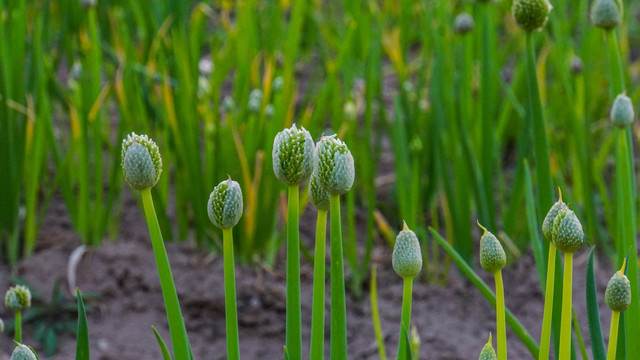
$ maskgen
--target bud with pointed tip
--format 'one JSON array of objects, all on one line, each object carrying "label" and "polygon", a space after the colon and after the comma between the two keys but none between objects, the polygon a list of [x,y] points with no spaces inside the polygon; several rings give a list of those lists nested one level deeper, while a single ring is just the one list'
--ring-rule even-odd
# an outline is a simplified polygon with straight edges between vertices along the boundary
[{"label": "bud with pointed tip", "polygon": [[584,244],[584,234],[581,224],[573,211],[567,208],[559,211],[553,222],[552,240],[557,249],[565,253],[574,253]]},{"label": "bud with pointed tip", "polygon": [[625,264],[623,264],[622,268],[614,274],[608,283],[605,293],[605,301],[607,305],[611,310],[620,312],[626,310],[629,306],[631,302],[631,292],[630,283],[627,277],[624,273]]},{"label": "bud with pointed tip", "polygon": [[618,95],[615,100],[610,113],[610,118],[613,124],[620,128],[626,127],[632,124],[634,119],[634,111],[632,103],[630,98],[623,93]]},{"label": "bud with pointed tip", "polygon": [[324,189],[332,195],[340,195],[346,193],[352,187],[355,175],[354,160],[346,144],[335,135],[330,136],[323,136],[316,146],[316,168],[320,182]]},{"label": "bud with pointed tip", "polygon": [[517,24],[524,30],[528,32],[541,29],[546,23],[552,7],[548,0],[514,0],[512,8],[512,12]]},{"label": "bud with pointed tip", "polygon": [[212,223],[217,227],[221,229],[229,229],[234,227],[238,222],[243,212],[243,200],[241,188],[237,182],[230,179],[220,182],[211,192],[207,207],[209,217]]},{"label": "bud with pointed tip", "polygon": [[542,231],[544,236],[548,241],[552,241],[553,225],[554,220],[560,210],[567,208],[566,204],[562,201],[562,194],[559,188],[559,198],[557,202],[551,207],[546,216],[543,222],[542,227]]},{"label": "bud with pointed tip", "polygon": [[17,285],[12,287],[6,292],[5,299],[5,306],[8,310],[15,311],[26,309],[31,306],[31,295],[30,290],[25,286],[21,285]]},{"label": "bud with pointed tip", "polygon": [[329,211],[330,206],[330,194],[323,188],[317,175],[318,174],[314,172],[311,177],[308,189],[310,202],[319,210]]},{"label": "bud with pointed tip", "polygon": [[132,133],[123,140],[121,153],[124,178],[133,189],[140,190],[153,187],[158,181],[162,172],[162,161],[159,150],[155,142],[146,135],[139,135]]},{"label": "bud with pointed tip", "polygon": [[591,11],[591,18],[595,26],[607,30],[617,27],[622,21],[622,10],[619,3],[613,0],[596,0],[593,4]]},{"label": "bud with pointed tip", "polygon": [[37,358],[33,351],[28,347],[23,344],[17,343],[16,342],[16,346],[13,351],[10,360],[36,360]]},{"label": "bud with pointed tip", "polygon": [[488,342],[485,344],[479,356],[478,360],[497,360],[497,356],[494,349],[492,345],[492,338],[491,334],[490,334]]},{"label": "bud with pointed tip", "polygon": [[470,14],[466,13],[460,13],[455,19],[454,25],[456,32],[463,35],[468,33],[472,31],[474,27],[474,21]]},{"label": "bud with pointed tip", "polygon": [[411,278],[416,276],[420,271],[422,267],[422,257],[421,250],[418,239],[415,233],[409,229],[405,222],[404,225],[403,230],[397,235],[392,256],[392,264],[395,271],[401,278]]},{"label": "bud with pointed tip", "polygon": [[297,185],[309,179],[313,170],[314,142],[309,132],[302,126],[299,130],[295,124],[289,128],[282,131],[277,134],[274,140],[272,155],[274,173],[279,180],[288,185]]},{"label": "bud with pointed tip", "polygon": [[484,231],[480,241],[480,263],[482,268],[486,271],[493,274],[501,270],[506,265],[506,255],[504,250],[498,239],[478,222],[478,226]]}]

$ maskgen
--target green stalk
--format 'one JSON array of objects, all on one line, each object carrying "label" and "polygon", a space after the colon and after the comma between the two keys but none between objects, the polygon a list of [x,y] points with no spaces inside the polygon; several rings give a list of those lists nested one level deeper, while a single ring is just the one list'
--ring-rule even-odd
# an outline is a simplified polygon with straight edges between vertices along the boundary
[{"label": "green stalk", "polygon": [[536,63],[533,35],[532,32],[527,32],[525,36],[526,41],[527,63],[527,87],[528,91],[530,119],[533,121],[534,137],[534,150],[536,174],[538,185],[538,218],[544,218],[543,209],[547,209],[551,207],[553,203],[553,189],[550,167],[548,142],[546,132],[546,125],[544,117],[537,76]]},{"label": "green stalk", "polygon": [[374,331],[377,343],[380,360],[387,360],[386,350],[384,344],[384,338],[381,325],[377,297],[377,265],[373,264],[371,271],[370,286],[370,298],[372,315],[372,319],[374,327]]},{"label": "green stalk", "polygon": [[14,336],[16,342],[22,343],[22,318],[21,309],[20,311],[19,309],[15,311],[15,317],[14,321],[15,325]]},{"label": "green stalk", "polygon": [[551,329],[553,306],[556,257],[557,251],[555,245],[551,242],[549,242],[549,249],[547,265],[547,272],[545,294],[545,300],[543,318],[543,322],[540,343],[540,350],[538,360],[547,360],[549,356],[551,336]]},{"label": "green stalk", "polygon": [[571,313],[572,305],[572,271],[573,253],[565,253],[564,256],[565,260],[564,269],[563,288],[561,328],[559,360],[569,360],[571,357],[571,319],[572,311]]},{"label": "green stalk", "polygon": [[299,230],[299,185],[289,185],[288,190],[288,207],[287,230],[287,244],[286,251],[287,255],[286,264],[286,344],[289,354],[292,359],[302,359],[301,346],[301,315],[300,292],[300,253]]},{"label": "green stalk", "polygon": [[325,253],[327,210],[318,210],[316,226],[315,252],[314,263],[313,297],[312,306],[311,336],[310,347],[310,360],[320,360],[324,359],[324,330],[325,326],[324,321],[325,295]]},{"label": "green stalk", "polygon": [[620,315],[620,311],[612,311],[611,325],[610,330],[609,341],[609,345],[607,353],[607,360],[613,360],[616,358],[616,354],[618,338],[618,332]]},{"label": "green stalk", "polygon": [[498,360],[506,360],[507,358],[506,327],[504,289],[501,270],[494,273],[496,293],[496,305],[497,327],[497,351]]},{"label": "green stalk", "polygon": [[149,229],[154,256],[155,258],[167,315],[175,359],[190,359],[190,353],[187,335],[169,262],[155,210],[151,193],[151,188],[140,190],[142,198],[145,215]]},{"label": "green stalk", "polygon": [[239,344],[238,327],[236,299],[235,276],[234,265],[233,232],[233,228],[223,229],[223,250],[225,301],[226,332],[227,342],[227,359],[232,360],[239,360]]},{"label": "green stalk", "polygon": [[400,330],[398,352],[398,359],[406,359],[407,349],[409,345],[406,341],[407,337],[403,335],[404,329],[410,330],[411,311],[412,305],[412,295],[413,277],[404,277],[404,281],[401,319]]},{"label": "green stalk", "polygon": [[330,226],[331,276],[331,324],[330,347],[330,358],[333,360],[347,360],[347,333],[346,308],[343,259],[340,199],[340,195],[331,195],[330,202]]},{"label": "green stalk", "polygon": [[622,62],[619,47],[618,36],[617,31],[614,29],[609,31],[605,31],[605,35],[607,40],[609,64],[611,71],[611,84],[615,96],[625,91],[625,83]]}]

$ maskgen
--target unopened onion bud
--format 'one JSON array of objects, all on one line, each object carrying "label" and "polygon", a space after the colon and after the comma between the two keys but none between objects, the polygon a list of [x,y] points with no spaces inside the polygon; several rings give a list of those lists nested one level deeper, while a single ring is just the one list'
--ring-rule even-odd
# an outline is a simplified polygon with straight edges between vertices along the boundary
[{"label": "unopened onion bud", "polygon": [[420,271],[422,267],[422,256],[418,238],[414,232],[409,229],[405,222],[402,230],[398,235],[397,235],[392,256],[392,264],[395,271],[401,278],[411,278],[416,276]]},{"label": "unopened onion bud", "polygon": [[121,153],[123,173],[126,181],[133,189],[140,190],[153,187],[158,181],[162,172],[162,159],[158,148],[155,142],[146,135],[139,135],[132,133],[123,140]]},{"label": "unopened onion bud", "polygon": [[506,254],[498,239],[478,222],[478,226],[484,231],[480,241],[480,263],[482,268],[486,271],[493,274],[501,270],[506,264]]},{"label": "unopened onion bud", "polygon": [[613,0],[596,0],[593,4],[591,11],[591,18],[595,26],[607,30],[617,27],[622,21],[622,10],[617,2]]},{"label": "unopened onion bud", "polygon": [[217,227],[221,229],[228,229],[232,228],[237,224],[243,213],[243,200],[241,188],[237,182],[230,179],[220,182],[211,192],[207,207],[209,217],[212,223]]},{"label": "unopened onion bud", "polygon": [[544,236],[548,241],[552,241],[553,226],[554,220],[560,210],[567,208],[566,204],[562,201],[562,194],[559,188],[559,198],[557,202],[551,207],[543,221],[542,227],[542,231]]},{"label": "unopened onion bud", "polygon": [[29,289],[25,286],[21,285],[17,285],[12,287],[6,292],[5,299],[5,306],[8,310],[15,311],[27,309],[31,306],[31,293]]},{"label": "unopened onion bud", "polygon": [[615,100],[610,113],[610,118],[613,124],[618,127],[623,128],[628,126],[632,124],[634,119],[634,111],[632,103],[630,98],[623,93],[618,95]]},{"label": "unopened onion bud", "polygon": [[355,173],[354,160],[346,144],[335,135],[330,136],[323,136],[316,146],[316,168],[321,185],[332,195],[340,195],[349,191],[353,184]]},{"label": "unopened onion bud", "polygon": [[471,15],[467,13],[460,13],[455,19],[455,21],[454,26],[457,33],[462,34],[466,34],[472,31],[474,27],[474,21]]},{"label": "unopened onion bud", "polygon": [[494,349],[492,345],[492,338],[491,334],[490,334],[488,342],[485,344],[479,356],[478,360],[497,360],[497,356]]},{"label": "unopened onion bud", "polygon": [[611,310],[620,312],[626,310],[629,306],[631,302],[631,291],[630,282],[624,272],[625,265],[623,263],[622,269],[616,272],[609,281],[605,293],[605,301],[607,305]]},{"label": "unopened onion bud", "polygon": [[274,140],[272,155],[274,173],[279,180],[288,185],[297,185],[309,179],[313,170],[314,142],[309,132],[302,126],[299,130],[295,124],[289,128],[282,131],[277,134]]},{"label": "unopened onion bud", "polygon": [[567,208],[560,210],[554,220],[552,240],[557,249],[565,253],[574,253],[584,244],[584,234],[581,224],[573,211]]},{"label": "unopened onion bud", "polygon": [[36,360],[37,358],[33,351],[28,347],[23,344],[17,343],[16,342],[16,346],[13,351],[10,360]]},{"label": "unopened onion bud", "polygon": [[552,7],[548,0],[514,0],[512,8],[512,12],[517,24],[524,30],[528,32],[541,29],[546,23]]}]

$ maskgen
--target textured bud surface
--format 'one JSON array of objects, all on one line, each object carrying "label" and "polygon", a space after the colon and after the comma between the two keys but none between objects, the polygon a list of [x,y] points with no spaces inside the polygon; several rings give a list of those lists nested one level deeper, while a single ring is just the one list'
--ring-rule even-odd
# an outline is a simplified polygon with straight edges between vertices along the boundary
[{"label": "textured bud surface", "polygon": [[354,160],[346,144],[335,135],[330,136],[323,136],[316,146],[316,162],[318,177],[323,188],[333,195],[338,195],[346,193],[352,187],[355,175]]},{"label": "textured bud surface", "polygon": [[221,229],[228,229],[234,227],[238,222],[243,212],[243,200],[241,188],[237,182],[229,179],[218,184],[211,192],[207,207],[208,211],[208,215],[212,223],[217,227]]},{"label": "textured bud surface", "polygon": [[584,235],[582,227],[574,212],[568,208],[560,210],[554,220],[552,236],[552,240],[557,249],[565,253],[574,253],[584,244]]},{"label": "textured bud surface", "polygon": [[528,32],[541,29],[546,23],[548,19],[548,16],[552,8],[551,4],[546,0],[514,0],[512,10],[516,23],[524,30]]},{"label": "textured bud surface", "polygon": [[480,263],[482,268],[489,273],[494,273],[502,269],[506,263],[506,255],[502,246],[497,238],[483,227],[479,225],[484,231],[480,241]]},{"label": "textured bud surface", "polygon": [[497,360],[497,356],[494,349],[492,345],[492,339],[490,334],[489,340],[484,346],[479,356],[478,360]]},{"label": "textured bud surface", "polygon": [[330,195],[322,186],[318,177],[316,173],[314,172],[311,177],[308,189],[309,193],[309,198],[312,204],[319,210],[323,210],[328,211],[330,207]]},{"label": "textured bud surface", "polygon": [[145,135],[139,135],[132,133],[123,140],[121,153],[124,178],[133,189],[140,190],[153,187],[158,181],[162,172],[162,161],[159,150],[155,142]]},{"label": "textured bud surface", "polygon": [[605,293],[605,302],[610,309],[614,311],[623,311],[627,309],[631,302],[631,292],[630,283],[627,277],[622,270],[614,274],[608,283]]},{"label": "textured bud surface", "polygon": [[621,10],[615,0],[596,0],[593,4],[591,12],[591,18],[595,26],[604,29],[612,29],[618,26],[621,22],[622,17]]},{"label": "textured bud surface", "polygon": [[409,229],[405,223],[402,231],[397,235],[392,256],[392,264],[396,273],[403,278],[416,276],[420,271],[422,267],[422,257],[421,250],[418,239],[415,233]]},{"label": "textured bud surface", "polygon": [[455,22],[455,31],[461,34],[465,34],[473,30],[474,26],[474,21],[470,14],[466,13],[461,13],[456,17]]},{"label": "textured bud surface", "polygon": [[630,98],[624,94],[621,94],[616,97],[610,113],[610,118],[613,124],[621,128],[626,127],[632,124],[634,119],[634,111],[632,103]]},{"label": "textured bud surface", "polygon": [[36,360],[37,358],[33,351],[26,346],[18,343],[14,349],[11,356],[10,360]]},{"label": "textured bud surface", "polygon": [[22,285],[17,285],[12,287],[6,292],[5,299],[5,307],[9,310],[13,311],[22,310],[31,307],[31,295],[30,290],[26,287]]},{"label": "textured bud surface", "polygon": [[552,241],[553,226],[554,220],[560,210],[567,209],[566,204],[562,200],[561,193],[559,200],[551,207],[543,221],[542,227],[542,231],[544,236],[548,241]]},{"label": "textured bud surface", "polygon": [[302,127],[298,130],[295,124],[293,126],[278,133],[274,140],[272,155],[274,172],[278,180],[288,185],[296,185],[308,180],[313,170],[313,165],[314,143],[310,133]]}]

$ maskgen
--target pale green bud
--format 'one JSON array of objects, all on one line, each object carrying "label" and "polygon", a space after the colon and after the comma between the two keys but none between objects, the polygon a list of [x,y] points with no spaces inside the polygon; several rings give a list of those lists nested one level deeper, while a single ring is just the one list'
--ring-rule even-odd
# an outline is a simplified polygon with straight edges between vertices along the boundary
[{"label": "pale green bud", "polygon": [[401,278],[414,277],[419,273],[422,267],[422,256],[419,241],[415,233],[409,229],[405,222],[402,231],[397,235],[392,256],[392,264],[395,271]]},{"label": "pale green bud", "polygon": [[316,166],[319,180],[324,189],[332,195],[340,195],[346,193],[353,185],[355,174],[354,160],[346,144],[335,135],[330,136],[323,136],[316,146]]},{"label": "pale green bud", "polygon": [[607,30],[617,27],[622,22],[622,12],[619,4],[613,0],[596,0],[593,4],[591,11],[591,18],[595,26]]},{"label": "pale green bud", "polygon": [[634,119],[634,109],[630,98],[623,93],[618,95],[615,100],[610,113],[610,118],[613,124],[618,127],[623,128],[628,126],[632,124]]},{"label": "pale green bud", "polygon": [[497,360],[497,356],[494,349],[492,345],[492,338],[491,334],[490,334],[488,342],[485,344],[479,356],[478,360]]},{"label": "pale green bud", "polygon": [[282,88],[284,83],[284,80],[282,76],[279,76],[273,79],[272,88],[274,92],[278,92],[283,89]]},{"label": "pale green bud", "polygon": [[237,182],[230,179],[220,182],[211,192],[207,207],[208,211],[208,215],[212,223],[217,227],[221,229],[228,229],[232,228],[237,224],[243,213],[243,200],[241,188]]},{"label": "pale green bud", "polygon": [[272,155],[274,173],[279,180],[288,185],[297,185],[309,179],[313,170],[313,161],[314,145],[313,140],[309,132],[302,127],[298,129],[295,124],[289,128],[282,131],[277,134],[274,140]]},{"label": "pale green bud", "polygon": [[630,282],[624,272],[625,264],[623,264],[622,268],[612,276],[606,288],[605,295],[605,301],[607,305],[611,310],[620,312],[626,310],[629,306],[631,302],[631,291]]},{"label": "pale green bud", "polygon": [[548,241],[552,241],[553,235],[552,236],[553,230],[553,226],[554,220],[560,210],[567,208],[566,204],[562,201],[562,194],[559,188],[559,198],[557,202],[552,206],[543,221],[542,228],[542,232],[544,236]]},{"label": "pale green bud", "polygon": [[162,172],[162,159],[158,148],[154,141],[150,139],[147,135],[139,135],[132,133],[123,140],[121,153],[123,173],[126,181],[133,189],[140,190],[153,187],[158,181]]},{"label": "pale green bud", "polygon": [[552,7],[548,0],[513,0],[512,12],[517,24],[524,30],[528,32],[541,29],[546,23]]},{"label": "pale green bud", "polygon": [[17,343],[16,342],[16,346],[13,351],[10,360],[36,360],[37,358],[33,351],[28,347],[23,344]]},{"label": "pale green bud", "polygon": [[308,188],[310,202],[319,210],[323,210],[328,211],[330,207],[330,195],[322,186],[318,177],[315,171],[311,176]]},{"label": "pale green bud", "polygon": [[482,268],[486,271],[493,274],[501,270],[506,264],[506,254],[498,239],[478,222],[478,226],[484,231],[480,241],[480,263]]},{"label": "pale green bud", "polygon": [[574,212],[567,208],[560,210],[554,220],[553,227],[553,233],[552,240],[557,249],[565,253],[574,253],[584,244],[584,235],[582,227]]},{"label": "pale green bud", "polygon": [[273,104],[268,104],[265,108],[265,116],[269,119],[271,119],[273,116],[275,112],[275,108],[274,108]]},{"label": "pale green bud", "polygon": [[249,96],[248,107],[249,111],[253,113],[257,113],[260,109],[262,104],[263,94],[261,90],[257,88],[252,90]]},{"label": "pale green bud", "polygon": [[454,27],[457,33],[464,35],[470,32],[474,29],[475,24],[473,19],[471,15],[467,13],[460,13],[455,19]]},{"label": "pale green bud", "polygon": [[5,307],[9,310],[14,311],[27,309],[27,308],[31,307],[31,295],[30,290],[25,286],[21,285],[17,285],[12,287],[6,292],[5,299]]}]

